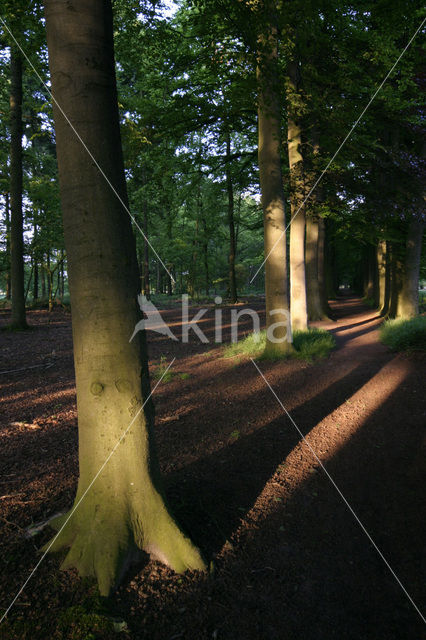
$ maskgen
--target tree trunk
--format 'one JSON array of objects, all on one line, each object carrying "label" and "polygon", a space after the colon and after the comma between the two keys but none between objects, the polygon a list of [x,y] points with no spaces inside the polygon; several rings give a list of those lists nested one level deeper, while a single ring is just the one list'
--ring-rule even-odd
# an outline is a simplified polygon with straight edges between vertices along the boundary
[{"label": "tree trunk", "polygon": [[408,318],[415,317],[419,312],[419,281],[420,263],[422,244],[422,240],[424,225],[423,221],[418,219],[413,218],[409,223],[407,233],[405,252],[405,258],[403,266],[401,281],[401,288],[398,300],[397,313],[397,317]]},{"label": "tree trunk", "polygon": [[229,129],[227,127],[226,134],[226,154],[227,158],[226,163],[226,179],[228,199],[228,221],[230,245],[229,246],[229,292],[231,304],[236,303],[238,299],[237,292],[235,269],[236,249],[236,241],[234,217],[234,198],[232,177],[230,163],[231,146]]},{"label": "tree trunk", "polygon": [[365,298],[369,301],[377,308],[379,304],[378,279],[378,275],[377,252],[376,248],[373,244],[368,244],[366,250],[366,279]]},{"label": "tree trunk", "polygon": [[39,279],[38,256],[38,250],[37,246],[38,236],[38,229],[36,221],[34,221],[33,228],[33,261],[34,271],[33,294],[33,299],[35,302],[38,298],[39,292]]},{"label": "tree trunk", "polygon": [[10,254],[10,201],[9,194],[8,190],[5,194],[5,213],[6,235],[6,258],[7,262],[6,283],[6,299],[9,300],[11,299],[11,284],[10,261],[11,263]]},{"label": "tree trunk", "polygon": [[143,204],[143,220],[144,236],[145,234],[143,245],[143,293],[149,301],[150,298],[150,283],[149,260],[149,254],[148,231],[148,219],[147,206],[145,201]]},{"label": "tree trunk", "polygon": [[[107,595],[117,583],[131,560],[142,548],[177,571],[205,568],[200,553],[182,533],[166,508],[158,483],[157,465],[152,445],[152,411],[149,403],[141,410],[150,393],[144,333],[139,332],[133,342],[129,339],[140,316],[136,301],[139,288],[136,248],[129,216],[55,105],[54,112],[61,198],[68,265],[72,316],[79,431],[79,456],[80,474],[75,506],[85,496],[55,543],[54,549],[70,546],[63,567],[76,567],[81,575],[96,575],[101,595]],[[75,0],[67,3],[57,0],[45,0],[47,37],[53,94],[60,105],[66,106],[68,116],[125,203],[127,199],[118,117],[113,48],[111,3],[106,0]],[[86,496],[85,492],[102,467],[101,472]],[[105,461],[114,449],[114,453],[103,468]]]},{"label": "tree trunk", "polygon": [[283,188],[280,151],[280,111],[279,88],[277,81],[277,58],[278,54],[276,29],[272,26],[269,33],[259,38],[259,45],[257,75],[258,85],[258,151],[259,173],[264,223],[265,279],[266,317],[267,334],[265,352],[266,356],[284,355],[292,350],[291,331],[289,320],[287,272],[287,254],[285,228],[285,202]]},{"label": "tree trunk", "polygon": [[380,314],[382,315],[386,315],[389,304],[389,263],[387,251],[387,244],[385,240],[381,240],[378,244],[377,249],[378,287],[378,298]]},{"label": "tree trunk", "polygon": [[23,133],[22,120],[22,61],[19,51],[11,46],[10,59],[11,78],[10,99],[10,133],[11,137],[10,152],[10,191],[11,225],[10,243],[11,251],[11,273],[12,327],[20,330],[27,328],[25,305],[24,269],[23,251],[24,249],[23,238],[22,186],[23,181],[22,158],[22,137]]},{"label": "tree trunk", "polygon": [[390,254],[390,295],[388,316],[392,318],[396,317],[398,308],[398,300],[401,288],[401,263],[395,243],[392,242]]},{"label": "tree trunk", "polygon": [[328,299],[326,285],[326,226],[324,218],[320,217],[318,222],[319,226],[318,233],[318,282],[321,305],[323,316],[324,319],[329,317],[330,309],[328,303]]},{"label": "tree trunk", "polygon": [[322,302],[320,288],[320,281],[319,268],[320,264],[319,257],[319,245],[320,227],[318,219],[308,216],[306,222],[306,285],[307,301],[308,317],[310,321],[320,320],[326,317]]},{"label": "tree trunk", "polygon": [[288,121],[287,128],[289,165],[290,169],[290,192],[291,212],[290,235],[290,305],[292,330],[305,330],[307,326],[307,303],[305,265],[305,209],[303,205],[304,195],[303,160],[301,149],[301,129],[298,123],[293,104],[294,95],[298,95],[298,67],[297,62],[291,62],[288,66],[288,83],[289,87],[288,96]]}]

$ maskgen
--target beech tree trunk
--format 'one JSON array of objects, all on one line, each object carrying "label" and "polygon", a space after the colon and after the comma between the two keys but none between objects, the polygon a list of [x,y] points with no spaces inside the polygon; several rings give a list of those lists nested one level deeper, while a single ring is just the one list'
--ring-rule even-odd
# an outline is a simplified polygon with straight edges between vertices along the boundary
[{"label": "beech tree trunk", "polygon": [[291,212],[290,235],[290,305],[292,330],[305,330],[308,324],[305,264],[305,209],[302,205],[304,198],[303,159],[301,151],[301,129],[298,123],[292,100],[298,91],[298,71],[297,62],[293,61],[288,66],[288,83],[289,87],[288,96],[288,122],[287,127],[288,153],[290,172],[290,194]]},{"label": "beech tree trunk", "polygon": [[[268,32],[259,38],[257,77],[258,83],[258,151],[259,173],[264,223],[265,274],[266,319],[267,335],[265,351],[267,356],[283,355],[293,350],[289,317],[285,223],[285,203],[283,187],[280,151],[280,106],[277,67],[278,50],[276,29],[271,24]],[[272,340],[270,335],[273,331]]]},{"label": "beech tree trunk", "polygon": [[9,300],[11,299],[11,285],[10,262],[10,201],[9,194],[8,190],[5,194],[5,212],[6,234],[6,258],[7,262],[6,283],[6,299]]},{"label": "beech tree trunk", "polygon": [[319,252],[320,225],[318,219],[308,216],[306,222],[306,288],[308,317],[310,321],[320,320],[326,317],[326,313],[323,307],[320,288],[320,275],[319,271],[320,267]]},{"label": "beech tree trunk", "polygon": [[378,281],[378,287],[379,309],[381,315],[386,315],[389,305],[389,298],[390,294],[389,287],[390,282],[389,273],[389,260],[387,243],[384,239],[378,242],[377,251]]},{"label": "beech tree trunk", "polygon": [[[140,316],[137,305],[139,287],[136,248],[129,217],[55,104],[54,111],[60,186],[71,301],[79,431],[79,458],[80,474],[75,505],[79,500],[131,422],[130,429],[54,544],[54,549],[69,547],[63,567],[76,567],[81,575],[96,575],[101,595],[107,595],[119,581],[130,561],[143,549],[176,570],[203,569],[205,565],[199,552],[180,530],[167,509],[160,490],[156,461],[152,445],[152,411],[149,403],[140,410],[149,393],[149,383],[144,334],[139,332],[133,342],[128,341]],[[113,48],[111,3],[107,0],[69,0],[45,0],[46,26],[53,94],[126,204],[127,198],[119,128]],[[54,524],[60,528],[63,517]]]},{"label": "beech tree trunk", "polygon": [[150,282],[149,259],[148,229],[148,221],[147,206],[145,201],[143,204],[143,227],[145,236],[143,240],[143,286],[142,290],[144,294],[149,301],[150,298]]},{"label": "beech tree trunk", "polygon": [[405,252],[405,258],[401,278],[401,288],[398,301],[396,317],[408,318],[415,317],[419,312],[419,278],[421,253],[424,224],[422,220],[413,218],[409,223],[407,233]]},{"label": "beech tree trunk", "polygon": [[328,318],[330,311],[328,300],[326,284],[326,227],[324,218],[320,217],[318,223],[318,283],[323,319]]},{"label": "beech tree trunk", "polygon": [[12,318],[11,327],[20,330],[27,328],[25,303],[24,268],[23,252],[24,248],[23,237],[22,189],[23,183],[22,156],[22,137],[23,133],[22,118],[22,61],[20,53],[12,45],[10,53],[11,84],[10,89],[10,133],[11,137],[10,152],[10,198],[11,220],[10,246],[11,252],[11,286]]},{"label": "beech tree trunk", "polygon": [[232,177],[230,165],[230,154],[231,150],[230,145],[230,134],[227,128],[226,135],[226,153],[227,157],[226,168],[226,179],[228,199],[228,217],[229,239],[229,285],[230,303],[237,303],[237,293],[235,269],[236,247],[236,242],[234,216],[234,198]]}]

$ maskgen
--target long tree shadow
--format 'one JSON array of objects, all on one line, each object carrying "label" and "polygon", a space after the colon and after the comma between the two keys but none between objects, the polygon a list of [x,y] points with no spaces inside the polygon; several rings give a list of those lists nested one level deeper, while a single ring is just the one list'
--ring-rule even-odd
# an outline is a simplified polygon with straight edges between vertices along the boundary
[{"label": "long tree shadow", "polygon": [[[249,434],[234,440],[232,434],[225,446],[212,454],[169,474],[165,479],[168,497],[177,516],[186,526],[192,536],[209,555],[216,553],[238,526],[241,518],[253,505],[265,485],[299,440],[298,434],[289,423],[285,415],[281,415],[265,426]],[[367,368],[361,364],[304,403],[292,409],[292,417],[305,434],[347,400],[379,371],[384,361],[380,359]],[[263,387],[257,392],[255,403],[261,413],[268,404],[274,408],[274,397],[269,398],[267,389]]]},{"label": "long tree shadow", "polygon": [[[202,504],[205,509],[204,532],[198,529],[196,535],[204,541],[213,516],[231,542],[218,560],[215,578],[185,583],[177,599],[174,592],[161,598],[161,616],[164,623],[157,635],[152,632],[159,614],[158,603],[154,597],[143,610],[143,621],[153,638],[175,637],[220,638],[227,640],[251,639],[274,640],[290,639],[407,640],[421,638],[424,626],[412,605],[327,477],[320,470],[293,488],[284,500],[264,502],[265,518],[253,523],[241,524],[238,514],[239,506],[247,508],[297,441],[292,425],[285,417],[272,421],[264,431],[237,442],[173,478],[181,488],[173,500],[176,507],[178,496],[186,505],[191,500]],[[422,530],[425,517],[422,490],[426,468],[420,445],[424,437],[414,410],[418,405],[417,394],[407,399],[407,390],[418,387],[418,375],[414,371],[362,425],[326,464],[328,471],[415,601],[422,603]],[[340,389],[328,390],[315,403],[336,407],[335,399],[345,400],[348,381],[341,381]],[[292,417],[308,431],[325,410],[306,416],[301,409]],[[147,638],[136,613],[135,638]],[[188,507],[183,507],[186,517],[197,527]],[[388,423],[397,410],[402,421]],[[285,470],[281,470],[275,480],[285,480]],[[185,488],[185,480],[190,481],[193,488]],[[204,512],[198,508],[195,520]],[[224,536],[218,535],[215,548]]]}]

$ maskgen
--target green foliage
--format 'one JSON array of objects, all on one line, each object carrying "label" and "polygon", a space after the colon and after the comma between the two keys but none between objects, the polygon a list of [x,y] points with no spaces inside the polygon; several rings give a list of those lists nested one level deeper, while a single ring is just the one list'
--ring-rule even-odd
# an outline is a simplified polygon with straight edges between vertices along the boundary
[{"label": "green foliage", "polygon": [[399,351],[413,351],[417,350],[426,351],[426,316],[420,316],[409,320],[401,319],[395,319],[386,321],[382,326],[380,332],[380,339],[385,345],[389,346],[392,350]]},{"label": "green foliage", "polygon": [[[284,356],[286,358],[295,358],[309,361],[318,360],[327,357],[331,349],[336,345],[333,336],[328,332],[322,329],[313,328],[305,331],[295,331],[293,334],[293,339],[294,353]],[[242,356],[258,359],[262,359],[266,341],[266,330],[259,333],[252,333],[242,340],[231,344],[225,347],[224,354],[225,358],[241,357]]]}]

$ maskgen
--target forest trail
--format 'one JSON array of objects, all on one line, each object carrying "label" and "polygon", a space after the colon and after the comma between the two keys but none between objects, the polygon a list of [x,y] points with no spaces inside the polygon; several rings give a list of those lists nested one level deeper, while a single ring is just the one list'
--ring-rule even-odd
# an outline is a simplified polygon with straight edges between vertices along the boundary
[{"label": "forest trail", "polygon": [[[176,356],[171,380],[160,385],[155,393],[157,445],[168,498],[175,514],[209,557],[215,557],[215,577],[193,574],[178,577],[154,561],[136,569],[113,598],[114,611],[128,623],[131,638],[244,639],[415,639],[422,637],[423,622],[318,463],[323,464],[417,605],[425,603],[423,542],[425,467],[425,355],[394,355],[378,341],[379,316],[354,297],[331,303],[337,320],[315,323],[333,332],[338,346],[326,360],[311,364],[295,360],[257,364],[315,452],[316,459],[249,360],[223,359],[221,345],[201,344],[193,335],[187,345],[150,332],[147,339],[154,371]],[[0,592],[4,605],[39,559],[33,541],[23,537],[22,529],[70,505],[77,480],[77,438],[70,319],[63,311],[39,312],[28,313],[35,330],[21,334],[0,333],[2,371],[37,365],[41,367],[2,376],[2,445],[0,456],[2,475],[1,525],[3,530],[2,567],[11,568]],[[84,601],[86,591],[73,573],[58,573],[59,558],[49,557],[43,563],[13,614],[48,626],[73,603]],[[180,309],[165,309],[163,316],[175,334],[180,335]],[[207,336],[215,335],[213,309],[209,309],[200,324]],[[48,531],[36,537],[37,547],[49,538]],[[249,305],[261,312],[263,301],[256,300]],[[223,309],[225,326],[229,310]],[[250,331],[249,321],[240,330]]]}]

